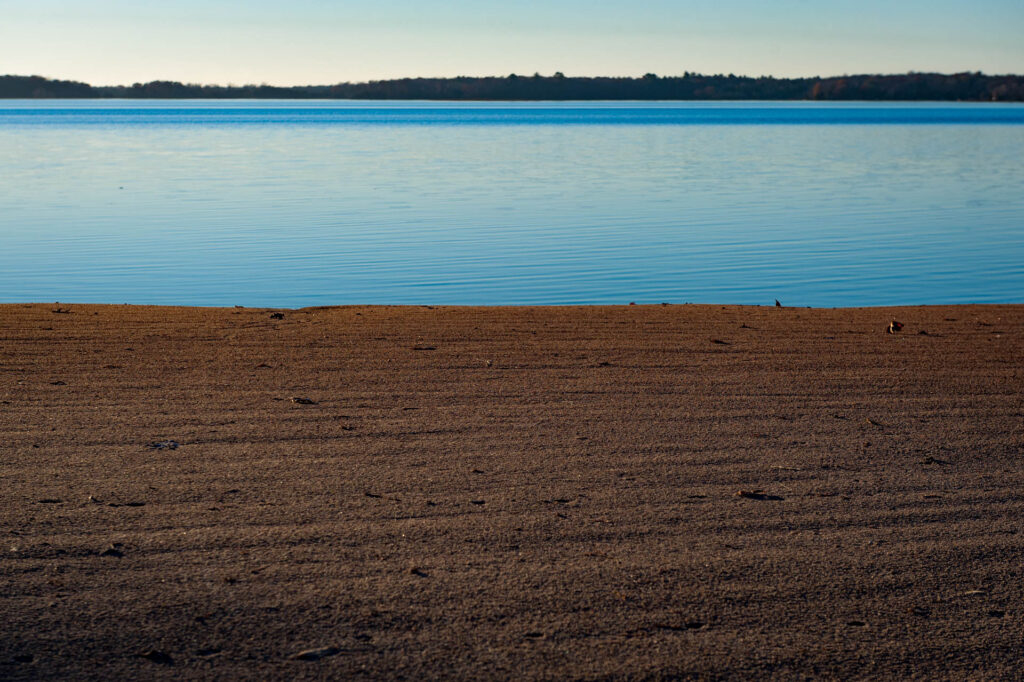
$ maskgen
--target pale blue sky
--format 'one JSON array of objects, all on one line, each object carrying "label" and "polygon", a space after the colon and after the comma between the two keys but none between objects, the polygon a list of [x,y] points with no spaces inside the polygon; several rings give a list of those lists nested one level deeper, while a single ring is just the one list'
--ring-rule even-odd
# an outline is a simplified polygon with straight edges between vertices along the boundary
[{"label": "pale blue sky", "polygon": [[1024,0],[590,0],[440,0],[172,0],[150,3],[139,0],[0,0],[0,74],[34,74],[106,84],[166,79],[207,83],[321,84],[409,76],[495,75],[563,72],[569,75],[674,75],[686,71],[786,76],[981,70],[987,73],[1024,73]]}]

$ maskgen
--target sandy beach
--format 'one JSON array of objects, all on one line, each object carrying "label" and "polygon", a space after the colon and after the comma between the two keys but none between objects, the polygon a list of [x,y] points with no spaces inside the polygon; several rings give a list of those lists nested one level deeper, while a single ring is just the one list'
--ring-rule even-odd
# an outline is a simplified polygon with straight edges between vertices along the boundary
[{"label": "sandy beach", "polygon": [[[0,304],[0,679],[922,679],[1020,679],[1024,659],[1024,305],[838,309],[678,305],[595,307],[343,307],[294,310],[171,308],[61,304]],[[905,325],[900,334],[885,333],[892,319]]]}]

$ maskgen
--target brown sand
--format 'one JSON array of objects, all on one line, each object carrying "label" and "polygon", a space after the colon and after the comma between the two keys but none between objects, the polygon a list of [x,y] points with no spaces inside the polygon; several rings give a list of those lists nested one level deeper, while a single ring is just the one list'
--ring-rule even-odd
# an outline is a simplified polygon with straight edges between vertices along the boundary
[{"label": "brown sand", "polygon": [[[296,678],[782,678],[1021,679],[1024,662],[1024,360],[1024,305],[839,310],[701,306],[537,308],[354,307],[273,311],[70,305],[3,305],[0,313],[0,679]],[[901,334],[884,333],[891,318],[906,324]]]}]

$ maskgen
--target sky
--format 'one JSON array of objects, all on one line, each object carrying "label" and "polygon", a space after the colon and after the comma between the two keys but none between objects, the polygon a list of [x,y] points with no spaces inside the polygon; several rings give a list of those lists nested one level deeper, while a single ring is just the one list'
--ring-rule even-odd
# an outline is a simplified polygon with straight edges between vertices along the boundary
[{"label": "sky", "polygon": [[982,71],[989,74],[1024,73],[1024,0],[516,0],[166,0],[152,3],[138,0],[0,0],[0,74],[38,75],[102,85],[164,80],[211,84],[267,83],[277,85],[325,84],[405,77],[433,77],[534,74],[637,76],[650,72],[665,76],[691,72],[783,77],[879,73]]}]

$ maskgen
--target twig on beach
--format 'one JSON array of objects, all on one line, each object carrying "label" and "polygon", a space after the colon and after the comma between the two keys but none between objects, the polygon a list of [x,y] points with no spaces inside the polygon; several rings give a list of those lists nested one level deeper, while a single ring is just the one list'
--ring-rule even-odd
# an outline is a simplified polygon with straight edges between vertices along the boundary
[{"label": "twig on beach", "polygon": [[766,501],[764,500],[776,501],[780,501],[784,499],[783,497],[768,494],[761,490],[754,490],[750,491],[744,490],[740,490],[735,494],[736,496],[748,499]]}]

